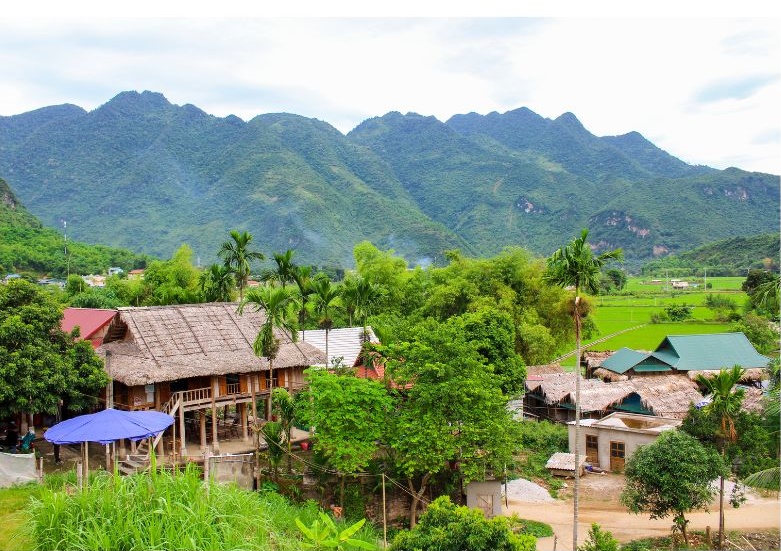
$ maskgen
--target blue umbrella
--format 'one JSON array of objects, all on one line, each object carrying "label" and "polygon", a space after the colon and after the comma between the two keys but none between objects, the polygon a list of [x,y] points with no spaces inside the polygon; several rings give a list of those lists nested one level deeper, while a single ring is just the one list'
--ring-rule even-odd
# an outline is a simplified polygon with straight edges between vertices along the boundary
[{"label": "blue umbrella", "polygon": [[95,442],[106,444],[122,439],[139,440],[150,437],[155,436],[173,424],[174,418],[167,414],[156,411],[124,411],[110,408],[97,413],[84,415],[69,419],[55,425],[46,431],[44,438],[53,444],[75,444],[85,442]]}]

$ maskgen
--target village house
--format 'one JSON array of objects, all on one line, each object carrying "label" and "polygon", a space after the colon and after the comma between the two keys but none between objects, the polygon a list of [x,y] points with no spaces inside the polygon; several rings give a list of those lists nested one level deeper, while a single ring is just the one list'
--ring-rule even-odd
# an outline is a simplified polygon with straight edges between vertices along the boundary
[{"label": "village house", "polygon": [[[579,434],[579,450],[585,450],[586,462],[601,469],[613,471],[623,471],[625,462],[641,446],[653,442],[664,431],[674,429],[681,425],[681,419],[677,419],[621,412],[614,412],[601,419],[586,419],[581,422]],[[569,449],[572,453],[575,448],[575,429],[574,422],[568,422]]]},{"label": "village house", "polygon": [[707,376],[715,374],[724,369],[738,365],[747,371],[744,380],[753,381],[761,379],[771,359],[758,353],[745,335],[741,332],[712,334],[666,336],[653,352],[644,352],[623,348],[603,360],[592,372],[595,376],[614,381],[631,379],[637,376],[654,376],[666,374],[683,374],[694,380],[699,373]]},{"label": "village house", "polygon": [[[264,313],[247,310],[239,315],[237,303],[206,303],[200,304],[117,309],[115,321],[96,350],[105,360],[105,368],[113,383],[108,390],[107,405],[120,409],[135,410],[154,409],[168,413],[177,419],[172,428],[154,442],[159,456],[174,450],[182,457],[188,457],[188,439],[198,434],[201,452],[211,443],[212,451],[218,452],[220,438],[239,437],[249,442],[251,419],[258,419],[257,400],[263,400],[266,418],[270,415],[271,390],[280,386],[295,392],[304,386],[303,371],[312,365],[325,363],[324,353],[308,342],[293,342],[280,331],[276,333],[281,345],[274,360],[254,355],[253,343],[265,319]],[[223,415],[230,408],[235,416],[230,419]],[[168,451],[162,442],[166,439],[172,445]]]}]

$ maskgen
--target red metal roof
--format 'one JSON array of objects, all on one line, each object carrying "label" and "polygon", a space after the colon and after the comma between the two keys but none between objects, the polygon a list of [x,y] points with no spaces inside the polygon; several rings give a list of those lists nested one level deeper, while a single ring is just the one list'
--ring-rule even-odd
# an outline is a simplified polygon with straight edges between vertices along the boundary
[{"label": "red metal roof", "polygon": [[87,340],[100,329],[110,323],[118,311],[111,309],[69,308],[66,308],[63,313],[63,319],[61,323],[61,327],[64,331],[69,332],[76,326],[80,326],[80,339]]}]

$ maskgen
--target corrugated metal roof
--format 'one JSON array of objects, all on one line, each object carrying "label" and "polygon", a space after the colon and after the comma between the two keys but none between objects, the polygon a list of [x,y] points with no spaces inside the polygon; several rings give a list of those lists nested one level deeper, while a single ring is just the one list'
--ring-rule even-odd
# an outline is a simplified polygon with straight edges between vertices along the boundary
[{"label": "corrugated metal roof", "polygon": [[85,339],[89,339],[93,334],[112,320],[117,313],[117,310],[111,309],[69,308],[65,308],[63,312],[63,318],[61,324],[62,331],[69,332],[75,327],[78,326],[80,330],[80,338]]},{"label": "corrugated metal roof", "polygon": [[[348,367],[352,367],[361,350],[363,339],[363,327],[347,327],[328,330],[328,366],[332,365],[333,359],[341,357],[344,365]],[[307,330],[299,333],[299,340],[311,345],[325,352],[326,334],[325,330]],[[379,342],[371,327],[367,327],[369,342]]]},{"label": "corrugated metal roof", "polygon": [[617,351],[609,357],[602,361],[601,367],[620,374],[624,373],[649,356],[649,354],[642,353],[625,347]]},{"label": "corrugated metal roof", "polygon": [[735,365],[739,365],[745,369],[766,367],[771,359],[758,353],[745,335],[741,332],[703,335],[692,335],[670,336],[665,338],[680,359],[673,367],[682,370],[700,370],[730,368]]}]

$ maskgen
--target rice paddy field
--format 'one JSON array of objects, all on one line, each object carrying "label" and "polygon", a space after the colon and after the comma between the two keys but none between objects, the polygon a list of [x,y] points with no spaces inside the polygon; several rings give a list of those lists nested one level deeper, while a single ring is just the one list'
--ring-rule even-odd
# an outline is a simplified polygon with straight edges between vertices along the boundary
[{"label": "rice paddy field", "polygon": [[[598,333],[584,340],[584,345],[608,337],[605,341],[589,346],[589,350],[615,350],[625,347],[641,350],[654,350],[666,335],[705,334],[730,331],[730,323],[719,322],[714,319],[716,313],[705,306],[707,296],[711,294],[734,301],[738,312],[742,312],[749,297],[739,289],[745,278],[737,277],[719,277],[706,280],[712,287],[706,290],[704,280],[688,279],[691,287],[681,290],[673,289],[663,280],[654,280],[639,278],[629,278],[623,294],[592,297],[593,310],[590,316],[597,326]],[[692,319],[685,322],[650,323],[651,316],[661,312],[670,305],[684,305],[693,306]],[[574,367],[575,360],[573,356],[562,361],[563,365]]]}]

